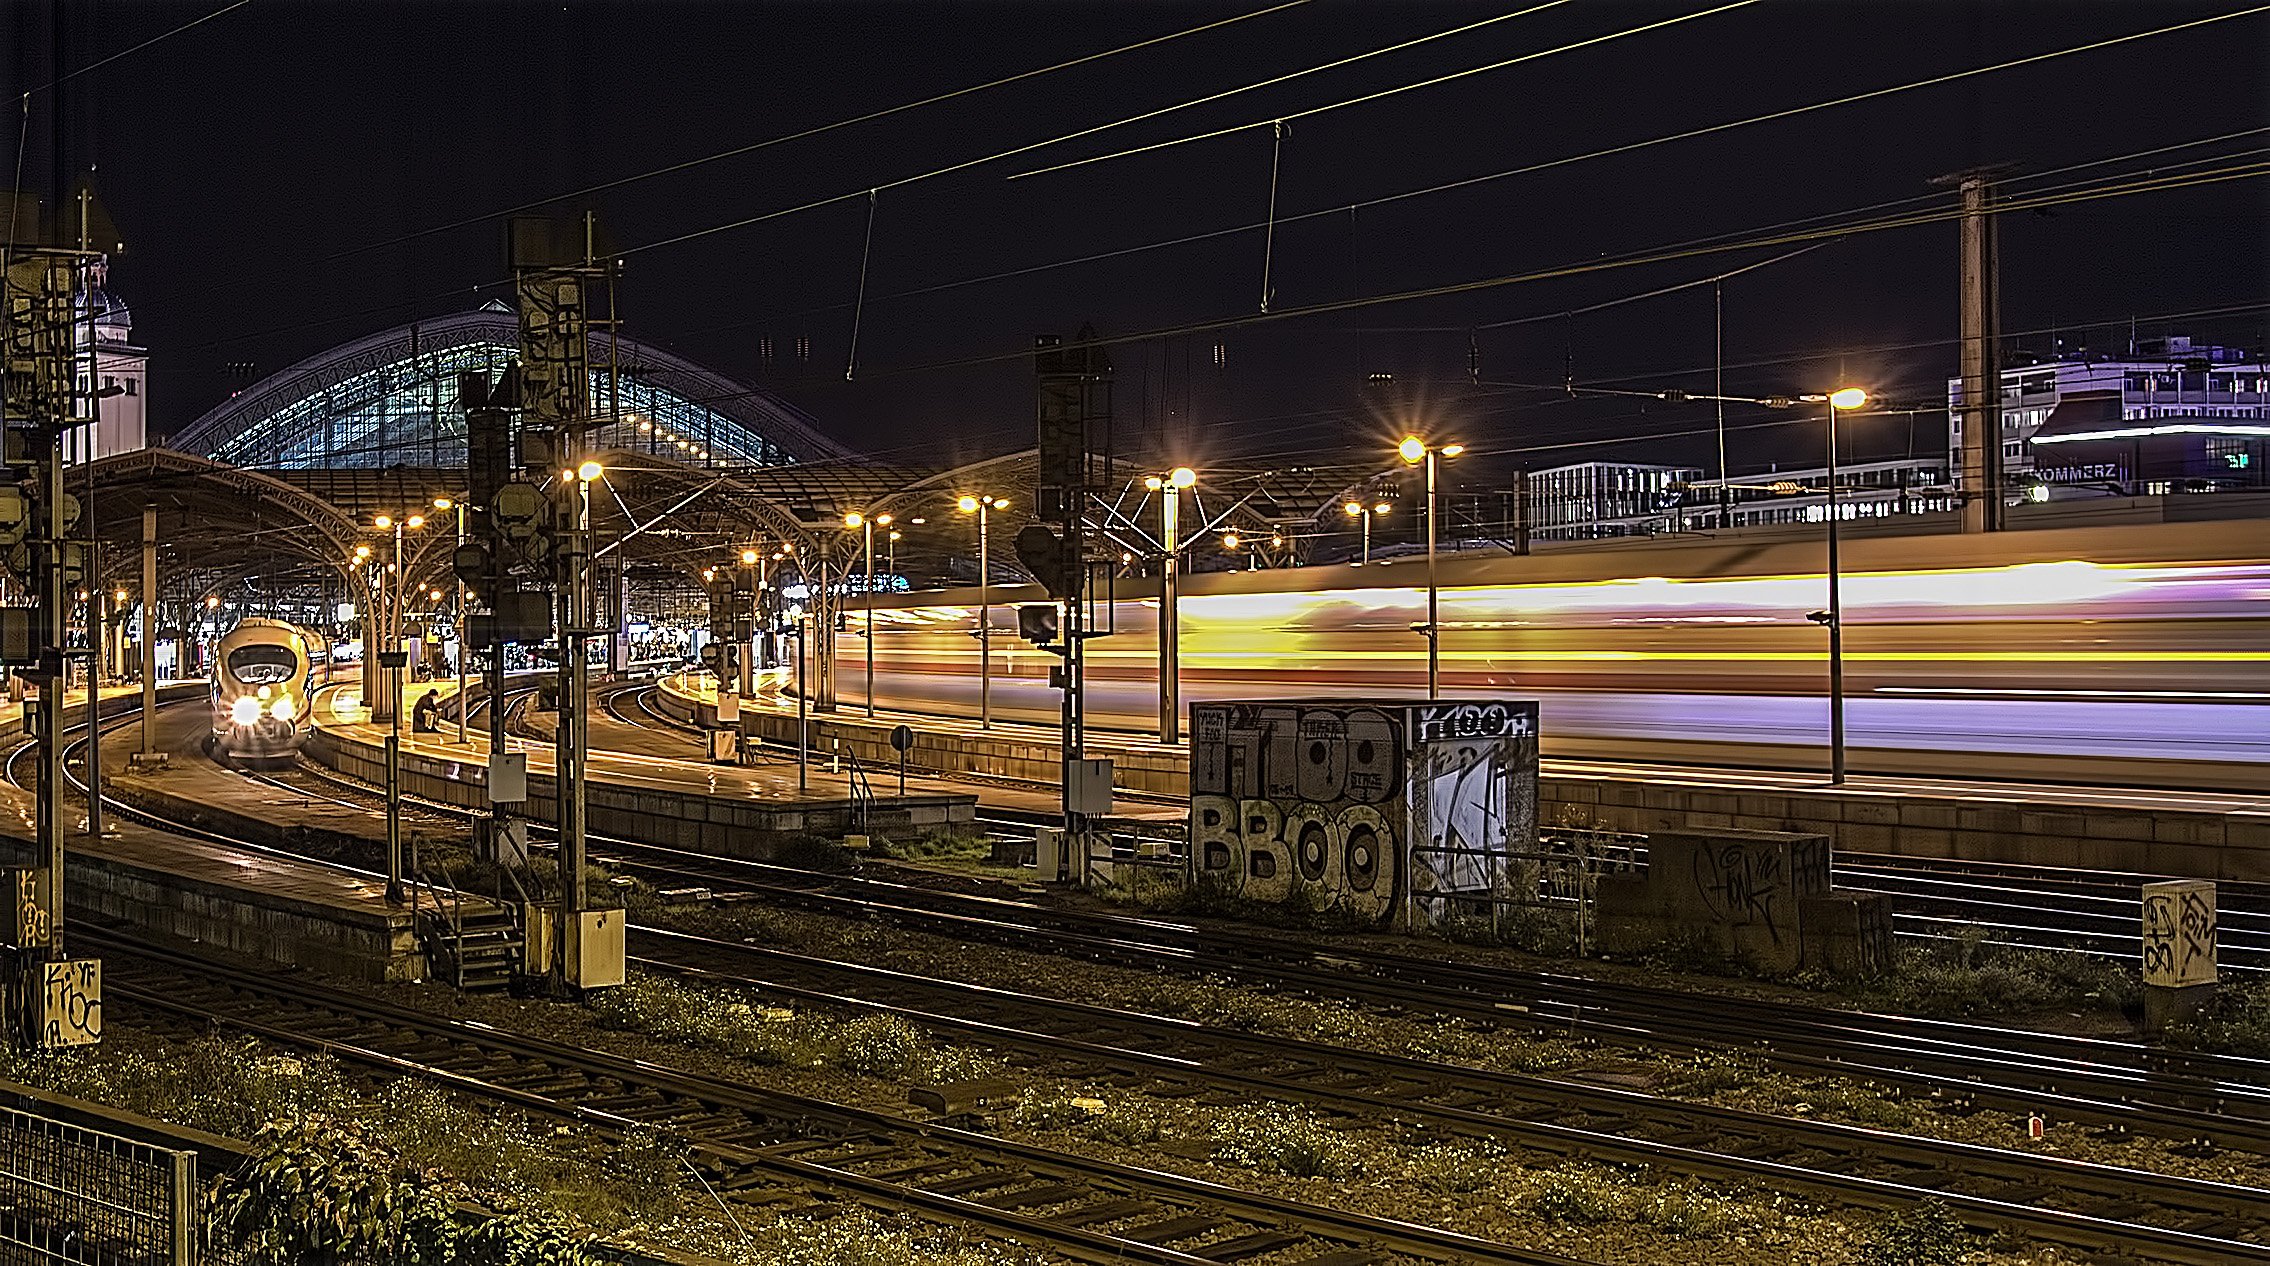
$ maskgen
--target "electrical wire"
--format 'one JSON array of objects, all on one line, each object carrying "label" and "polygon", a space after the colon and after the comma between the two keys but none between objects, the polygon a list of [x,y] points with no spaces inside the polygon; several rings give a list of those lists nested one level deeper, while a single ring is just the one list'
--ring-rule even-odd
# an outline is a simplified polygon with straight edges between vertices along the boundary
[{"label": "electrical wire", "polygon": [[[1759,0],[1734,0],[1719,6],[1581,40],[1383,90],[1281,116],[1275,122],[1284,123],[1362,105],[1556,55],[1578,50],[1751,6]],[[1083,158],[1017,173],[1009,179],[1022,179],[1148,153],[1233,134],[1266,125],[1274,120],[1264,119],[1234,125],[1192,135]]]},{"label": "electrical wire", "polygon": [[[965,287],[1018,279],[1057,269],[1100,263],[1152,251],[1200,243],[1265,228],[1265,222],[1255,222],[969,278],[964,278],[876,296],[876,302],[922,297]],[[1275,218],[1276,225],[1285,226],[1327,216],[1355,215],[1358,211],[1472,187],[1527,172],[1533,168],[1514,168],[1328,208]],[[2268,132],[2270,128],[2257,127],[2150,148],[2007,178],[2003,186],[2132,159],[2147,157]],[[713,331],[729,331],[836,310],[844,305],[830,304],[713,327]],[[1952,194],[1937,191],[1874,204],[1870,209],[1885,209],[1919,202],[1948,200]],[[1780,222],[1784,226],[1809,224],[1847,211]],[[1598,150],[1592,155],[1578,155],[1552,161],[1558,165],[1577,162],[1606,153]],[[1964,76],[1987,73],[2001,67],[1991,66],[1960,72]],[[1785,111],[1741,121],[1745,125],[1792,112]],[[1832,100],[1803,108],[1810,111],[1840,103]],[[1715,240],[1716,235],[1695,241]]]},{"label": "electrical wire", "polygon": [[[1270,312],[1185,323],[1133,333],[1067,342],[1066,350],[1112,346],[1336,313],[1358,307],[1447,297],[1560,278],[1742,250],[1793,244],[1957,219],[1967,213],[1958,207],[1811,230],[1800,230],[1766,238],[1665,250],[1605,261],[1592,261],[1390,293],[1341,299]],[[2049,197],[2007,200],[1991,208],[1999,214],[2270,175],[2270,163],[2254,163],[2182,177],[2081,190]],[[887,377],[1020,359],[1030,352],[1016,351],[927,362],[882,372]]]},{"label": "electrical wire", "polygon": [[45,92],[71,80],[208,22],[249,4],[253,0],[235,0],[230,3],[133,46],[71,71],[24,94],[27,99],[35,93]]},{"label": "electrical wire", "polygon": [[[877,189],[895,189],[995,163],[1046,148],[1194,108],[1457,35],[1566,4],[1572,0],[1545,0],[1528,8],[1478,21],[1259,81],[1159,107],[1107,123],[1098,124],[881,183]],[[860,195],[858,191],[851,191],[675,235],[616,253],[625,256],[674,245],[816,209]]]},{"label": "electrical wire", "polygon": [[1271,6],[1021,72],[980,84],[972,85],[660,167],[639,173],[348,249],[317,261],[327,262],[530,211],[562,201],[581,198],[867,123],[1201,34],[1308,4],[1312,0],[1285,0]]}]

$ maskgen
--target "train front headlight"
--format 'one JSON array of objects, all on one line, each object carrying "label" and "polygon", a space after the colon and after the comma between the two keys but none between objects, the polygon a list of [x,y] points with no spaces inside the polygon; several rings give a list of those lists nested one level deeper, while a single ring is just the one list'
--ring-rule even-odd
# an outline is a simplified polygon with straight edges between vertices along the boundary
[{"label": "train front headlight", "polygon": [[261,707],[259,701],[251,696],[240,696],[231,703],[230,714],[233,723],[242,726],[249,726],[257,723],[261,715]]},{"label": "train front headlight", "polygon": [[292,722],[296,715],[296,706],[292,697],[287,694],[276,699],[268,709],[270,715],[279,721]]}]

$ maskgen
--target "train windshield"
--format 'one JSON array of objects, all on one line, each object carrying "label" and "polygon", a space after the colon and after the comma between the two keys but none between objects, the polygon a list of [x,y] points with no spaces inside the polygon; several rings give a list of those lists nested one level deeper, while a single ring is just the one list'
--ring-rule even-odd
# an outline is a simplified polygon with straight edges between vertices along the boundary
[{"label": "train windshield", "polygon": [[246,685],[258,685],[284,682],[297,675],[299,664],[298,657],[290,647],[276,644],[254,644],[235,648],[226,656],[226,668],[234,679]]}]

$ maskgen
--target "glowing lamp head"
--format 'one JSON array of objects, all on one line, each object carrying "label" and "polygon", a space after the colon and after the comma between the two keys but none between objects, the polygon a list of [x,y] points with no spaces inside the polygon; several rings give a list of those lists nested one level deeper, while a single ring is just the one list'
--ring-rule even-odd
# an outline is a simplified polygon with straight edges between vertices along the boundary
[{"label": "glowing lamp head", "polygon": [[297,714],[296,704],[288,694],[274,700],[268,707],[269,715],[279,721],[288,723],[294,720]]},{"label": "glowing lamp head", "polygon": [[846,529],[856,530],[862,528],[866,522],[865,516],[857,511],[845,514],[843,522]]},{"label": "glowing lamp head", "polygon": [[380,530],[387,530],[392,528],[394,522],[391,516],[384,514],[374,516],[374,526]]},{"label": "glowing lamp head", "polygon": [[1456,458],[1462,455],[1466,447],[1460,443],[1453,443],[1443,446],[1439,451],[1442,457],[1449,458]]},{"label": "glowing lamp head", "polygon": [[1197,476],[1193,469],[1186,467],[1177,467],[1170,472],[1168,479],[1172,486],[1178,489],[1187,489],[1193,487],[1197,481]]},{"label": "glowing lamp head", "polygon": [[452,510],[455,506],[454,500],[446,496],[440,496],[433,499],[432,506],[435,510],[444,512]]},{"label": "glowing lamp head", "polygon": [[208,610],[213,610],[219,608],[221,599],[216,595],[208,595],[205,600],[205,605]]},{"label": "glowing lamp head", "polygon": [[412,514],[405,521],[405,527],[412,530],[421,529],[424,525],[425,521],[422,515]]},{"label": "glowing lamp head", "polygon": [[1222,540],[1223,547],[1228,550],[1234,550],[1240,547],[1240,536],[1234,532],[1224,533]]},{"label": "glowing lamp head", "polygon": [[1363,506],[1358,502],[1351,500],[1343,503],[1343,513],[1350,517],[1357,517],[1363,513]]},{"label": "glowing lamp head", "polygon": [[1165,487],[1165,481],[1159,476],[1153,475],[1145,477],[1144,485],[1147,490],[1157,491]]},{"label": "glowing lamp head", "polygon": [[979,500],[974,496],[965,495],[957,499],[957,507],[963,513],[975,513],[979,508]]},{"label": "glowing lamp head", "polygon": [[123,604],[127,602],[129,597],[128,591],[122,588],[114,591],[113,598],[116,603]]},{"label": "glowing lamp head", "polygon": [[759,560],[759,552],[753,548],[741,550],[740,559],[743,565],[755,565]]},{"label": "glowing lamp head", "polygon": [[715,578],[715,568],[705,568],[702,573],[703,578],[705,582],[712,582]]},{"label": "glowing lamp head", "polygon": [[1383,515],[1389,512],[1390,507],[1388,502],[1381,501],[1372,508],[1373,515]]},{"label": "glowing lamp head", "polygon": [[1427,450],[1425,443],[1415,436],[1405,436],[1397,447],[1398,454],[1406,463],[1415,465],[1423,461]]},{"label": "glowing lamp head", "polygon": [[355,550],[354,556],[358,561],[367,560],[371,554],[371,547],[367,545],[358,545]]},{"label": "glowing lamp head", "polygon": [[599,461],[584,461],[578,468],[576,474],[579,480],[586,483],[600,479],[604,473],[604,466]]},{"label": "glowing lamp head", "polygon": [[1868,401],[1869,397],[1862,388],[1848,387],[1833,392],[1828,399],[1833,408],[1847,411],[1862,408]]},{"label": "glowing lamp head", "polygon": [[894,542],[902,539],[902,533],[897,530],[891,530],[888,534],[888,539]]},{"label": "glowing lamp head", "polygon": [[879,526],[888,527],[894,520],[892,515],[885,513],[880,515],[876,516],[875,521]]}]

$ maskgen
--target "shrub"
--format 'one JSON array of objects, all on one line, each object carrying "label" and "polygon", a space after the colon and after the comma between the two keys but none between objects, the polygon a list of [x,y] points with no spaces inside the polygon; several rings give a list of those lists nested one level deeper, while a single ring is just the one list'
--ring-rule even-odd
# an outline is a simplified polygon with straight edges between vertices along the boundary
[{"label": "shrub", "polygon": [[1974,1245],[1974,1237],[1945,1204],[1935,1199],[1927,1199],[1912,1207],[1893,1213],[1878,1222],[1862,1246],[1859,1259],[1863,1266],[1957,1266]]}]

